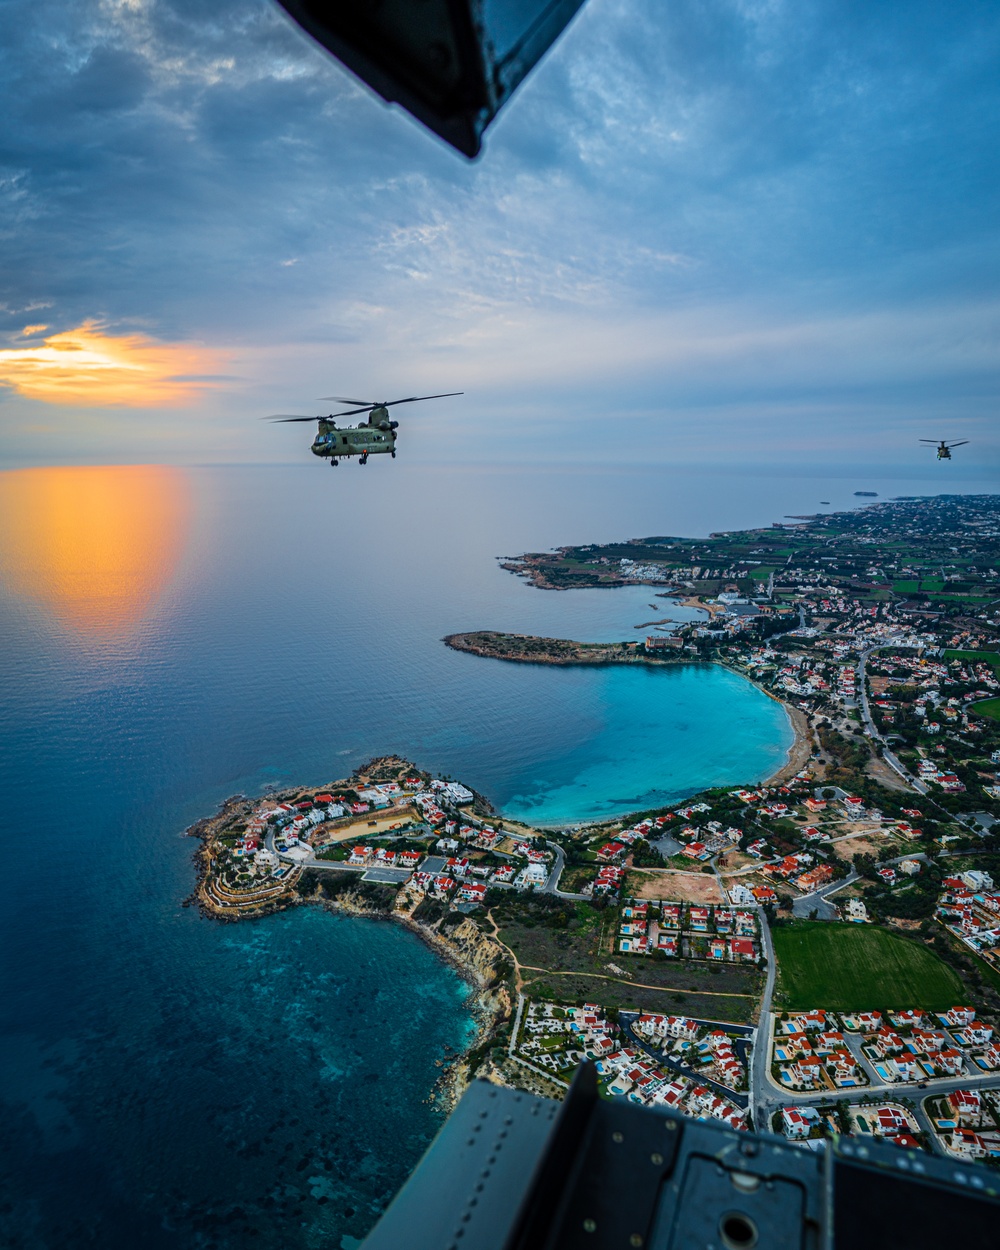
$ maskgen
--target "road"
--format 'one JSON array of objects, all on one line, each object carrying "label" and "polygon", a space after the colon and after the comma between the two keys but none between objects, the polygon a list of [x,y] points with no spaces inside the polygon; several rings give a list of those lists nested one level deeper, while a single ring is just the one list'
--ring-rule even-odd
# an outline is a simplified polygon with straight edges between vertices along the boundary
[{"label": "road", "polygon": [[818,919],[829,920],[837,919],[838,914],[836,906],[828,901],[830,896],[852,884],[859,879],[859,874],[853,870],[847,877],[828,883],[810,894],[802,896],[793,900],[793,913],[796,917],[808,919],[815,909]]},{"label": "road", "polygon": [[916,644],[899,641],[885,643],[870,647],[861,652],[858,670],[860,697],[860,708],[866,731],[873,740],[879,743],[883,750],[883,757],[898,774],[915,790],[922,795],[928,797],[945,819],[956,820],[968,827],[972,827],[968,815],[952,813],[938,805],[930,794],[927,784],[912,774],[899,760],[889,748],[885,740],[879,733],[870,715],[866,684],[866,664],[869,657],[877,651],[885,649],[898,649],[908,646],[912,649]]},{"label": "road", "polygon": [[845,1034],[845,1043],[871,1081],[869,1085],[818,1091],[795,1091],[779,1085],[771,1077],[768,1062],[770,1033],[762,1015],[760,1028],[768,1031],[758,1033],[751,1070],[751,1093],[754,1122],[757,1129],[770,1131],[770,1119],[774,1112],[783,1105],[809,1105],[847,1099],[855,1101],[863,1095],[890,1100],[906,1098],[920,1102],[917,1114],[920,1127],[934,1139],[936,1135],[921,1104],[924,1098],[947,1095],[957,1089],[976,1088],[1000,1088],[1000,1074],[974,1073],[952,1078],[932,1079],[925,1082],[880,1083],[872,1066],[861,1050],[861,1034]]},{"label": "road", "polygon": [[927,794],[927,785],[913,776],[890,749],[880,734],[871,716],[867,691],[866,668],[868,658],[877,651],[884,649],[897,649],[908,646],[912,648],[914,644],[902,642],[892,642],[866,648],[860,653],[858,676],[859,704],[863,722],[868,735],[882,747],[883,758],[906,783],[919,793]]},{"label": "road", "polygon": [[771,1008],[776,978],[777,967],[772,938],[766,915],[762,909],[758,909],[763,953],[767,964],[765,984],[761,999],[758,1023],[750,1059],[749,1084],[750,1109],[754,1125],[758,1132],[769,1127],[760,1117],[764,1114],[769,1090],[768,1060]]},{"label": "road", "polygon": [[562,898],[576,900],[586,900],[587,895],[562,891],[557,888],[565,867],[565,855],[561,845],[549,839],[546,845],[554,851],[554,860],[552,869],[543,888],[542,892]]},{"label": "road", "polygon": [[[644,1041],[633,1029],[633,1022],[638,1017],[619,1013],[619,1023],[632,1043],[640,1048],[654,1060],[658,1066],[665,1067],[678,1074],[693,1080],[712,1089],[716,1094],[743,1109],[747,1107],[750,1096],[735,1091],[674,1059]],[[726,1032],[734,1031],[739,1028],[740,1035],[747,1036],[753,1031],[740,1026],[726,1025]],[[698,1020],[697,1024],[713,1024],[718,1023]]]},{"label": "road", "polygon": [[[324,860],[311,853],[304,858],[275,850],[273,829],[269,828],[265,837],[265,846],[284,862],[298,867],[340,872],[355,872],[367,880],[388,883],[403,883],[411,874],[411,869],[369,865],[354,865],[342,860]],[[587,899],[587,895],[562,891],[557,887],[565,867],[565,855],[561,846],[549,841],[550,848],[554,850],[554,863],[542,891],[560,898],[581,901]],[[440,868],[421,866],[425,871],[441,871],[445,862],[442,858]],[[510,888],[508,883],[494,883],[499,888]],[[498,852],[502,859],[513,858]]]}]

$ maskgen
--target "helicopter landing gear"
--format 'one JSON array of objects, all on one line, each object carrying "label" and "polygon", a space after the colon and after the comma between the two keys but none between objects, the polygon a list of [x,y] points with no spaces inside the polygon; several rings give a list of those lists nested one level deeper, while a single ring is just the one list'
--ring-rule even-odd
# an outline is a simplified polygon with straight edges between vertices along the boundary
[{"label": "helicopter landing gear", "polygon": [[339,460],[334,458],[330,462],[332,467],[337,467],[339,463]]},{"label": "helicopter landing gear", "polygon": [[396,458],[396,454],[395,450],[391,450],[391,458]]},{"label": "helicopter landing gear", "polygon": [[366,464],[368,459],[368,453],[364,453],[361,457],[359,463],[362,466]]}]

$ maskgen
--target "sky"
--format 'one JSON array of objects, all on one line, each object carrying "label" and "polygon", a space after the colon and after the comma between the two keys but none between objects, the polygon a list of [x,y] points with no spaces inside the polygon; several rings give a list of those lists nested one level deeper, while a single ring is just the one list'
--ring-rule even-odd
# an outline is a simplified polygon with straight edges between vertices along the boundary
[{"label": "sky", "polygon": [[487,133],[483,156],[472,164],[370,92],[266,0],[7,0],[0,8],[0,464],[290,462],[306,456],[311,427],[260,422],[269,412],[321,413],[330,392],[373,399],[458,390],[464,397],[406,408],[399,454],[453,463],[855,464],[929,468],[919,437],[971,438],[963,466],[981,476],[1000,471],[1000,74],[1000,5],[974,0],[851,3],[816,0],[591,0]]}]

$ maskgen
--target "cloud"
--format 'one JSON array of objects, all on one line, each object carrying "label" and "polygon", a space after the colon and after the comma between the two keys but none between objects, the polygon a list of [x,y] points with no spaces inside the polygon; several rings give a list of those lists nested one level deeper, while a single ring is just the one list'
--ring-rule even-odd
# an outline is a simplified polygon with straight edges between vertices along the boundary
[{"label": "cloud", "polygon": [[92,320],[75,328],[46,337],[39,345],[0,349],[0,383],[25,398],[52,404],[129,408],[176,407],[196,400],[206,386],[219,379],[206,370],[220,361],[222,353],[189,344],[159,342],[143,334],[112,335]]},{"label": "cloud", "polygon": [[[764,450],[781,457],[797,444],[799,413],[823,413],[831,439],[868,421],[874,396],[904,395],[915,421],[970,414],[1000,385],[994,300],[1000,274],[1000,182],[987,136],[1000,125],[1000,9],[979,0],[860,6],[829,0],[591,0],[489,132],[484,159],[470,166],[370,93],[300,33],[269,0],[132,0],[8,0],[0,19],[0,330],[44,314],[54,326],[137,325],[179,350],[192,341],[231,344],[234,363],[176,360],[154,369],[163,400],[196,406],[200,421],[169,428],[165,414],[142,428],[169,447],[235,447],[230,430],[250,411],[299,410],[316,394],[462,389],[561,442],[562,455],[584,454],[563,439],[565,412],[581,420],[639,409],[664,426],[704,412],[704,454],[720,454],[729,430],[743,438],[742,414],[775,404]],[[464,455],[493,455],[492,435],[474,421],[463,425]],[[239,437],[240,456],[272,455],[274,431]],[[119,446],[115,422],[88,438]],[[23,382],[32,365],[0,356]],[[244,380],[217,384],[230,367]]]}]

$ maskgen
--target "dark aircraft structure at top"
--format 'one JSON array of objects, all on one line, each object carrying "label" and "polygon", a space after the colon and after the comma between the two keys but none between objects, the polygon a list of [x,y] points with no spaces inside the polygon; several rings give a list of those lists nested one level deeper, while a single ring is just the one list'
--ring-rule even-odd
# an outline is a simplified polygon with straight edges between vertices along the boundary
[{"label": "dark aircraft structure at top", "polygon": [[924,444],[928,444],[936,447],[936,454],[938,459],[952,459],[951,450],[952,448],[968,444],[969,440],[948,441],[943,439],[939,441],[931,439],[920,439],[919,441]]},{"label": "dark aircraft structure at top", "polygon": [[479,154],[485,129],[583,5],[580,0],[389,0],[278,0],[300,26],[388,102],[396,102],[452,146],[470,158]]},{"label": "dark aircraft structure at top", "polygon": [[[310,416],[278,414],[266,419],[278,422],[318,422],[318,430],[311,448],[314,455],[329,459],[332,466],[337,467],[340,459],[358,456],[360,465],[366,464],[370,454],[389,454],[395,459],[395,447],[399,422],[390,419],[388,409],[396,405],[460,395],[464,392],[458,392],[421,397],[409,397],[393,401],[373,402],[341,397],[321,397],[330,400],[350,403],[361,406],[326,416]],[[356,426],[338,427],[336,418],[355,415],[367,412],[368,418]]]}]

